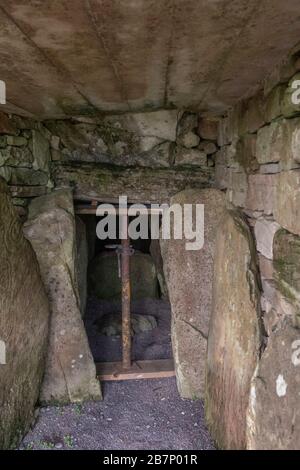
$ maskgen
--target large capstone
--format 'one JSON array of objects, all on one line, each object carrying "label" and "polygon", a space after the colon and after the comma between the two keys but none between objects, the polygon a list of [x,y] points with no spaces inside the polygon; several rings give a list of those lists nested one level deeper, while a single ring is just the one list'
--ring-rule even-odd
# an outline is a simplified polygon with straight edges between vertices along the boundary
[{"label": "large capstone", "polygon": [[[95,257],[95,259],[90,263],[89,270],[89,285],[93,294],[102,299],[121,299],[121,279],[119,275],[119,271],[118,258],[115,252],[104,251]],[[158,281],[155,266],[153,260],[150,255],[136,251],[130,258],[131,294],[133,300],[145,298],[158,298]]]},{"label": "large capstone", "polygon": [[254,244],[250,230],[242,216],[236,211],[229,211],[221,221],[217,235],[214,274],[212,313],[209,332],[208,343],[206,401],[206,416],[212,435],[219,447],[227,449],[243,449],[247,447],[246,434],[247,411],[250,395],[250,383],[258,363],[262,339],[262,329],[260,315],[260,298]]},{"label": "large capstone", "polygon": [[45,403],[54,402],[59,403],[74,402],[89,399],[97,399],[101,397],[100,387],[96,377],[95,367],[89,346],[81,315],[76,274],[76,243],[75,222],[72,195],[70,190],[58,190],[46,196],[34,199],[29,206],[29,218],[24,227],[24,232],[31,243],[37,256],[49,300],[51,312],[51,328],[46,370],[41,396],[41,401]]},{"label": "large capstone", "polygon": [[188,190],[179,193],[171,199],[171,205],[178,204],[183,208],[184,204],[204,204],[204,245],[202,249],[190,251],[185,248],[188,240],[184,237],[180,240],[173,237],[169,240],[161,240],[161,250],[163,261],[165,277],[168,289],[172,312],[172,341],[178,388],[181,396],[188,398],[203,397],[205,386],[205,371],[207,340],[211,308],[212,294],[213,263],[214,259],[216,229],[225,209],[224,196],[220,191],[214,189]]},{"label": "large capstone", "polygon": [[1,246],[0,257],[0,343],[1,354],[0,364],[0,449],[13,447],[27,430],[34,418],[34,407],[37,402],[44,370],[48,338],[48,332],[49,310],[48,301],[40,275],[38,266],[34,252],[22,233],[21,224],[13,206],[5,183],[0,178],[0,242]]}]

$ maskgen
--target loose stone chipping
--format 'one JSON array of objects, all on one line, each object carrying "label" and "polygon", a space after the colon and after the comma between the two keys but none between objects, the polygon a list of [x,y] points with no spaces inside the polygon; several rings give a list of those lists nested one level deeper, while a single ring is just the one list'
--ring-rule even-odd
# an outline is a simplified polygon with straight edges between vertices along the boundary
[{"label": "loose stone chipping", "polygon": [[101,398],[100,385],[96,378],[96,370],[90,350],[80,311],[79,296],[76,275],[76,239],[72,192],[68,190],[58,190],[49,195],[34,199],[29,206],[29,217],[24,226],[24,232],[27,238],[31,243],[36,253],[49,300],[51,313],[51,323],[50,338],[45,375],[40,397],[41,403],[64,403]]},{"label": "loose stone chipping", "polygon": [[0,177],[0,242],[1,246],[0,257],[0,339],[5,348],[6,364],[0,364],[0,449],[6,449],[15,446],[34,420],[34,408],[38,400],[41,383],[44,372],[48,338],[49,308],[48,301],[40,275],[39,269],[34,252],[22,233],[21,224],[12,204],[8,188]]},{"label": "loose stone chipping", "polygon": [[213,267],[215,248],[215,241],[217,226],[224,213],[225,207],[225,197],[220,191],[213,189],[204,190],[187,190],[179,193],[171,198],[171,204],[204,204],[204,247],[198,251],[186,251],[185,244],[187,239],[177,240],[173,239],[160,241],[165,276],[172,312],[172,342],[178,388],[181,396],[187,398],[204,397],[207,338],[211,308]]}]

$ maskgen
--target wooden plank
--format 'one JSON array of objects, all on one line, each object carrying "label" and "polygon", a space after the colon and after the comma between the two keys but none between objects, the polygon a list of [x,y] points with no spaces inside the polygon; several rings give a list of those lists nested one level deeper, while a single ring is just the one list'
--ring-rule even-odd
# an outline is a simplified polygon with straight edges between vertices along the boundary
[{"label": "wooden plank", "polygon": [[148,379],[172,377],[175,376],[174,363],[173,359],[167,359],[165,360],[157,360],[137,361],[132,364],[131,368],[126,370],[122,368],[122,363],[118,362],[96,363],[97,376],[100,381],[116,381],[127,380]]}]

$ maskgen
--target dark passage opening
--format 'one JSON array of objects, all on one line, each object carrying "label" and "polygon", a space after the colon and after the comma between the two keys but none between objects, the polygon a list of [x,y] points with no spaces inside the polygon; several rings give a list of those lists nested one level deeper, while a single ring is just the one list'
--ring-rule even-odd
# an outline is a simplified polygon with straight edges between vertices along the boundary
[{"label": "dark passage opening", "polygon": [[[120,257],[115,249],[121,245],[121,239],[99,240],[96,235],[96,225],[102,219],[96,215],[79,214],[77,218],[77,223],[84,224],[86,233],[88,262],[86,264],[87,294],[86,308],[83,317],[91,350],[96,363],[115,362],[122,361],[122,337],[121,296]],[[150,235],[148,240],[131,240],[130,244],[134,251],[130,259],[131,295],[131,315],[132,361],[172,359],[171,334],[171,312],[164,281],[160,249],[158,240],[151,240]],[[83,276],[79,274],[79,278]]]}]

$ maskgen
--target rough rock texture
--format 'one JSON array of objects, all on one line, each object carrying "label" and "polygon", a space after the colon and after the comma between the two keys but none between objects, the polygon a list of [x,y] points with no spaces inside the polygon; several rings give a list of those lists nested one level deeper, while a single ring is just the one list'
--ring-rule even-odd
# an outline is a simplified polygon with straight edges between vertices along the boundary
[{"label": "rough rock texture", "polygon": [[257,249],[263,256],[271,260],[273,259],[273,242],[274,236],[276,232],[281,226],[272,220],[269,220],[265,218],[260,218],[256,221],[254,229],[256,241]]},{"label": "rough rock texture", "polygon": [[216,120],[210,119],[200,118],[198,124],[198,133],[202,139],[207,140],[216,141],[218,136],[218,121]]},{"label": "rough rock texture", "polygon": [[143,202],[168,202],[170,197],[180,191],[187,188],[201,188],[211,186],[213,178],[213,169],[209,168],[180,168],[180,170],[159,168],[161,169],[141,168],[125,168],[97,166],[92,164],[68,165],[55,164],[53,167],[53,175],[55,182],[58,187],[71,186],[74,188],[74,197],[81,199],[87,199],[94,198],[111,202],[113,197],[117,198],[121,195],[127,195],[129,201],[140,203]]},{"label": "rough rock texture", "polygon": [[274,209],[276,189],[278,175],[274,174],[255,174],[249,176],[248,181],[249,185],[245,205],[246,209],[253,211],[260,211],[267,215],[272,214]]},{"label": "rough rock texture", "polygon": [[[43,123],[13,115],[6,116],[1,113],[0,120],[0,174],[8,184],[13,200],[14,206],[20,206],[19,198],[26,198],[38,196],[47,192],[48,188],[52,187],[49,169],[50,158],[49,141],[50,137],[48,132]],[[22,207],[22,211],[24,218],[27,216],[26,209],[27,203],[23,201]]]},{"label": "rough rock texture", "polygon": [[251,397],[248,422],[247,448],[261,450],[299,450],[300,428],[299,392],[300,374],[300,340],[299,329],[294,328],[290,321],[286,319],[281,329],[271,334],[251,386]]},{"label": "rough rock texture", "polygon": [[0,259],[0,340],[5,343],[6,355],[6,364],[0,364],[0,449],[13,447],[26,431],[34,418],[34,407],[38,399],[45,364],[48,336],[49,310],[48,301],[40,275],[35,255],[30,245],[23,236],[20,222],[14,209],[5,183],[0,178],[0,242],[1,246]]},{"label": "rough rock texture", "polygon": [[[121,280],[119,276],[118,265],[118,259],[116,253],[111,251],[107,252],[103,252],[96,256],[89,266],[89,285],[92,293],[102,299],[116,299],[121,298]],[[150,255],[135,251],[134,255],[130,257],[131,289],[131,296],[133,300],[144,298],[154,298],[158,297],[158,282],[154,263]]]},{"label": "rough rock texture", "polygon": [[76,271],[78,286],[80,306],[82,316],[84,316],[86,306],[87,296],[87,279],[88,257],[88,247],[86,226],[82,219],[77,215],[75,219],[76,227],[76,247],[77,251],[76,264]]},{"label": "rough rock texture", "polygon": [[160,243],[158,239],[152,239],[150,245],[150,253],[154,263],[156,271],[156,275],[159,283],[160,293],[161,297],[167,299],[168,297],[168,292],[163,269],[163,262],[161,252]]},{"label": "rough rock texture", "polygon": [[178,145],[175,151],[175,166],[199,166],[197,167],[206,166],[207,164],[207,154],[202,151],[196,149],[190,148],[186,148],[179,146]]},{"label": "rough rock texture", "polygon": [[261,344],[260,298],[258,287],[255,248],[250,230],[238,211],[229,211],[222,220],[217,234],[214,273],[212,313],[209,332],[208,344],[206,396],[206,418],[213,436],[219,447],[229,449],[241,449],[246,448],[246,425],[247,411],[250,393],[250,383],[259,359]]},{"label": "rough rock texture", "polygon": [[87,399],[97,399],[101,397],[99,384],[95,377],[96,373],[80,311],[75,271],[76,238],[72,194],[69,190],[58,190],[49,195],[34,199],[31,203],[29,209],[29,218],[24,227],[25,235],[30,241],[36,253],[39,263],[43,280],[46,287],[51,309],[51,324],[50,339],[45,376],[41,396],[41,402],[60,402],[79,401]]},{"label": "rough rock texture", "polygon": [[264,307],[265,311],[264,320],[268,334],[267,344],[252,382],[247,435],[249,449],[294,450],[299,449],[300,429],[299,396],[300,370],[300,337],[299,332],[300,320],[299,316],[300,298],[300,271],[299,267],[300,249],[300,238],[282,229],[275,234],[273,245],[274,249],[274,282],[264,282]]},{"label": "rough rock texture", "polygon": [[128,113],[121,115],[113,115],[89,122],[76,122],[68,120],[47,122],[47,127],[60,142],[58,147],[52,155],[53,160],[70,161],[78,161],[110,163],[115,165],[128,166],[136,166],[166,167],[170,166],[171,143],[175,141],[177,124],[179,112],[175,111],[162,110],[157,112],[135,113]]},{"label": "rough rock texture", "polygon": [[282,229],[277,232],[274,238],[273,246],[274,252],[274,262],[275,274],[274,276],[279,290],[292,305],[294,305],[297,314],[294,320],[300,328],[300,316],[299,312],[300,304],[300,237],[290,233],[287,231]]},{"label": "rough rock texture", "polygon": [[295,234],[300,235],[300,172],[298,169],[293,171],[283,171],[278,175],[278,179],[275,196],[274,213],[275,220],[283,227],[287,230]]},{"label": "rough rock texture", "polygon": [[196,397],[204,397],[204,391],[206,354],[208,330],[211,308],[213,265],[215,245],[216,228],[224,212],[224,196],[220,191],[213,189],[205,190],[187,190],[179,193],[171,199],[171,204],[204,204],[204,215],[205,239],[203,248],[198,251],[187,251],[185,246],[186,240],[161,240],[161,250],[164,266],[164,270],[172,311],[172,340],[177,380],[178,388],[181,396],[189,398]]},{"label": "rough rock texture", "polygon": [[[68,10],[63,2],[56,3],[14,2],[5,2],[1,16],[3,31],[0,38],[4,46],[1,61],[6,64],[5,77],[15,106],[40,118],[51,118],[95,114],[110,111],[121,113],[126,111],[155,110],[163,107],[193,109],[221,114],[259,84],[286,55],[292,46],[299,41],[299,24],[297,0],[273,0],[259,3],[255,0],[212,1],[201,3],[195,0],[176,2],[136,0],[129,2],[125,0],[111,1],[105,3],[89,0],[75,2],[75,8]],[[10,111],[14,107],[9,101],[3,109]],[[73,39],[80,32],[80,43]],[[18,58],[18,73],[14,68]],[[15,26],[21,24],[21,31]],[[24,41],[25,34],[29,40]]]}]

